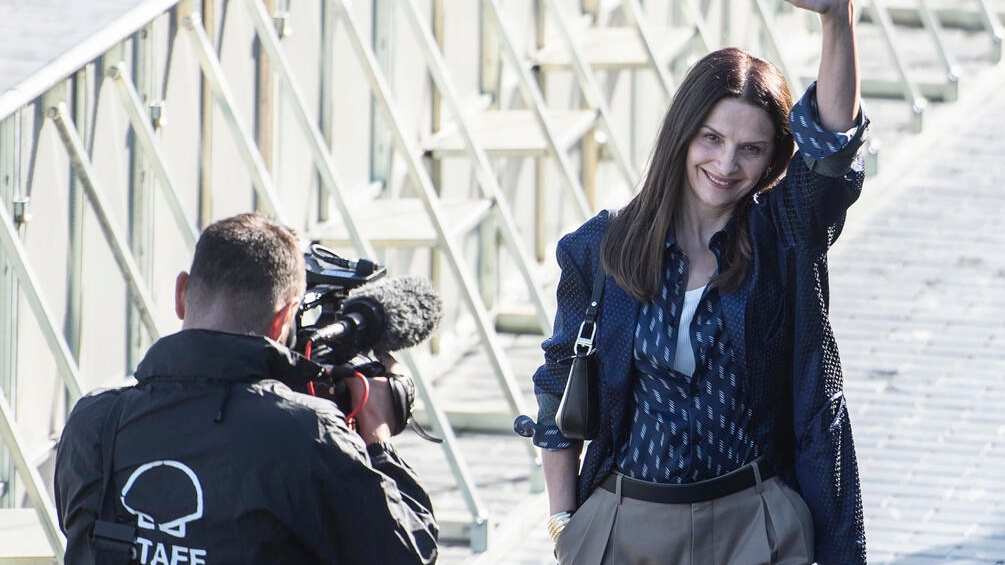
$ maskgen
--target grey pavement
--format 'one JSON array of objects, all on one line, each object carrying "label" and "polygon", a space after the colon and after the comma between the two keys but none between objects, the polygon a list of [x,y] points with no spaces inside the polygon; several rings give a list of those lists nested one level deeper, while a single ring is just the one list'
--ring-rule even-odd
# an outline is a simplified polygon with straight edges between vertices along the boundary
[{"label": "grey pavement", "polygon": [[[868,179],[862,200],[852,208],[844,235],[831,252],[831,319],[841,351],[862,482],[870,563],[897,565],[1005,565],[1005,229],[1005,190],[1005,96],[1005,68],[974,56],[962,75],[959,101],[929,107],[923,134],[907,134],[908,113],[901,102],[867,101],[875,136],[882,141],[879,175]],[[511,434],[461,433],[457,439],[493,525],[487,553],[475,554],[465,544],[444,544],[441,564],[554,564],[544,526],[547,510],[545,495],[531,493],[529,461],[523,439]],[[438,512],[463,513],[464,507],[440,450],[405,435],[401,450],[430,484]],[[480,398],[492,395],[491,371],[478,353],[471,353],[436,382],[437,395],[446,398]],[[505,336],[503,346],[528,399],[532,399],[530,375],[540,361],[539,336]]]}]

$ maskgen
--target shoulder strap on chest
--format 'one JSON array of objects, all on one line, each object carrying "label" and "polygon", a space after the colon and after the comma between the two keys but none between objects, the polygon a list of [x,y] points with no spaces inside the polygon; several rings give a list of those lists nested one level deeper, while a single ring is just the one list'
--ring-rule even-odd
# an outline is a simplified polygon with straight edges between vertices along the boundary
[{"label": "shoulder strap on chest", "polygon": [[113,402],[102,424],[101,437],[102,480],[99,500],[101,505],[92,533],[92,544],[94,548],[96,562],[111,565],[127,565],[132,559],[132,550],[136,534],[135,520],[130,523],[116,521],[116,494],[113,485],[114,464],[113,459],[115,440],[124,403],[125,393],[121,391]]}]

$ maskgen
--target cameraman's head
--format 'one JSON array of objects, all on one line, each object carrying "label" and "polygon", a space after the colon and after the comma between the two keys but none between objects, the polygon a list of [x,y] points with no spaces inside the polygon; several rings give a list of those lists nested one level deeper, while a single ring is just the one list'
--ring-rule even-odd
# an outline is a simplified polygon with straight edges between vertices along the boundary
[{"label": "cameraman's head", "polygon": [[256,213],[244,213],[213,223],[204,230],[198,241],[190,273],[179,273],[176,283],[176,313],[183,321],[183,329],[208,329],[233,333],[263,335],[281,342],[286,339],[292,317],[296,311],[305,290],[305,267],[296,232],[264,215]]}]

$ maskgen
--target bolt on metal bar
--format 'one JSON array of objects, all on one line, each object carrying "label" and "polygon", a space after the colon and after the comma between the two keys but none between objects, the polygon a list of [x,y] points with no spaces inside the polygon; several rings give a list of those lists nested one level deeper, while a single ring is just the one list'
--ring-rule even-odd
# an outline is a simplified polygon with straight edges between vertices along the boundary
[{"label": "bolt on metal bar", "polygon": [[481,0],[486,8],[485,13],[498,33],[498,37],[517,75],[520,91],[533,113],[546,140],[549,152],[559,168],[560,176],[573,202],[581,220],[587,219],[593,215],[592,207],[586,199],[584,188],[576,176],[568,157],[558,145],[556,133],[550,124],[546,109],[546,103],[538,85],[531,75],[512,40],[513,34],[503,19],[501,9],[495,0]]},{"label": "bolt on metal bar", "polygon": [[1002,39],[1005,34],[998,16],[991,8],[987,0],[976,0],[978,4],[980,16],[985,29],[990,34],[991,42],[990,59],[992,63],[996,64],[1001,61],[1002,55]]},{"label": "bolt on metal bar", "polygon": [[21,438],[15,427],[14,413],[8,402],[5,393],[0,389],[0,437],[10,449],[14,464],[20,476],[24,478],[23,485],[30,500],[39,518],[42,528],[58,562],[62,562],[65,554],[65,540],[57,525],[56,511],[52,504],[50,495],[46,492],[45,483],[37,470],[27,458],[25,448],[27,444]]},{"label": "bolt on metal bar", "polygon": [[430,74],[433,78],[437,89],[453,115],[464,142],[478,182],[486,196],[492,200],[501,224],[501,230],[508,248],[515,258],[536,309],[542,332],[546,334],[551,328],[554,314],[544,300],[530,267],[532,262],[518,229],[509,203],[490,164],[487,154],[474,137],[464,113],[459,96],[449,76],[445,62],[434,38],[422,21],[413,0],[401,3],[424,52]]},{"label": "bolt on metal bar", "polygon": [[106,208],[104,194],[97,184],[92,165],[84,147],[73,125],[73,121],[64,102],[48,109],[48,115],[55,125],[69,157],[72,166],[77,174],[112,252],[129,287],[132,300],[138,309],[143,323],[152,339],[157,339],[161,334],[153,315],[153,301],[149,295],[143,278],[128,247],[127,241],[113,224]]},{"label": "bolt on metal bar", "polygon": [[944,33],[942,25],[929,6],[927,0],[916,0],[918,5],[919,13],[924,26],[927,30],[934,41],[939,61],[942,65],[946,75],[947,82],[951,85],[957,85],[960,76],[960,72],[954,56],[948,50],[943,37]]},{"label": "bolt on metal bar", "polygon": [[230,88],[224,77],[223,71],[198,15],[193,13],[183,19],[182,26],[191,40],[202,69],[203,76],[209,84],[214,93],[217,104],[230,127],[241,157],[251,177],[251,181],[265,210],[282,223],[287,223],[286,216],[282,211],[268,169],[254,143],[247,127],[235,108],[234,97]]},{"label": "bolt on metal bar", "polygon": [[166,164],[166,159],[150,123],[149,116],[145,113],[137,91],[128,76],[124,63],[120,62],[107,70],[106,75],[112,79],[123,105],[130,119],[135,138],[139,143],[150,162],[161,186],[166,200],[181,234],[190,251],[194,250],[198,237],[198,232],[185,211],[179,195],[176,182]]},{"label": "bolt on metal bar", "polygon": [[82,396],[81,380],[76,363],[68,345],[58,327],[55,317],[39,290],[41,286],[27,259],[27,253],[21,242],[17,231],[4,203],[0,202],[0,225],[0,245],[4,250],[7,260],[13,267],[19,281],[19,288],[34,313],[44,337],[53,356],[68,393],[71,402],[75,402]]}]

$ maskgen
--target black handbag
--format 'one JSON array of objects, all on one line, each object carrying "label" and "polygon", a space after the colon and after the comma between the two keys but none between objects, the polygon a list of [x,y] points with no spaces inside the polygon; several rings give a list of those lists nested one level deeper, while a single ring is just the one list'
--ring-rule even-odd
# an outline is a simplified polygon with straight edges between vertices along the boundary
[{"label": "black handbag", "polygon": [[556,414],[556,424],[563,436],[570,439],[583,440],[592,440],[597,436],[600,426],[599,377],[594,341],[597,335],[598,328],[596,318],[603,291],[606,276],[598,260],[592,295],[574,345],[574,352],[566,386]]}]

